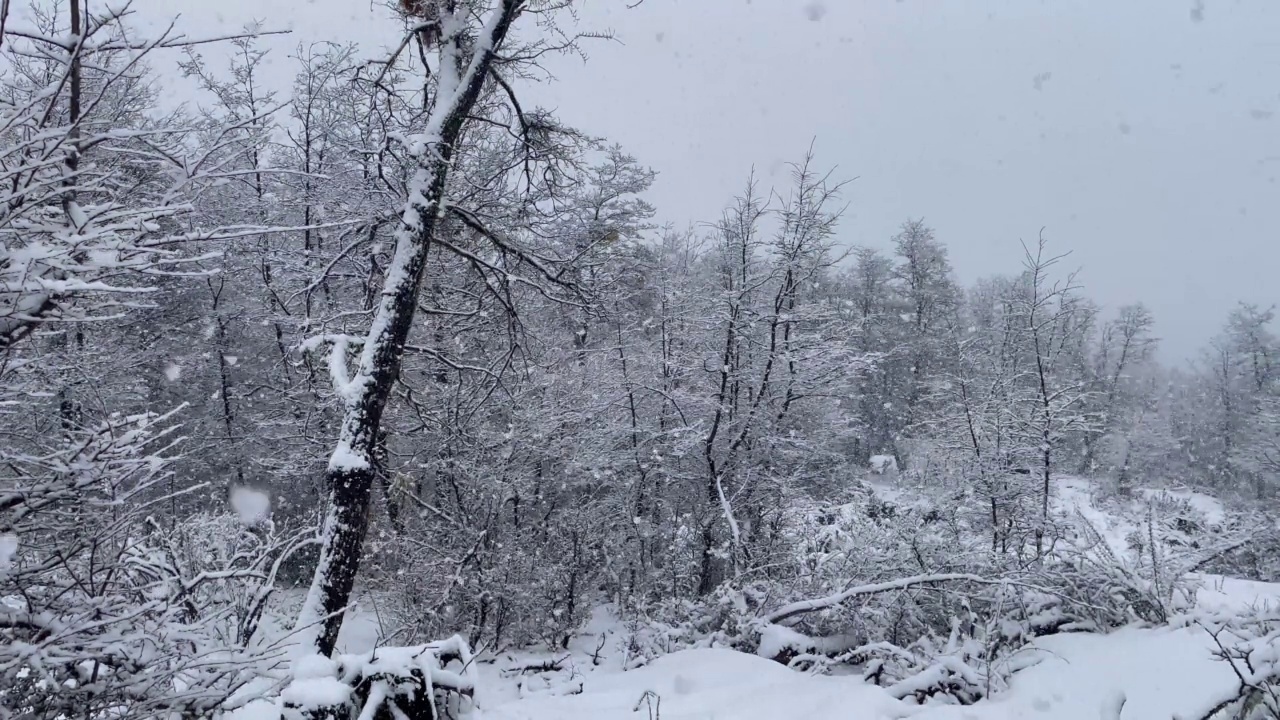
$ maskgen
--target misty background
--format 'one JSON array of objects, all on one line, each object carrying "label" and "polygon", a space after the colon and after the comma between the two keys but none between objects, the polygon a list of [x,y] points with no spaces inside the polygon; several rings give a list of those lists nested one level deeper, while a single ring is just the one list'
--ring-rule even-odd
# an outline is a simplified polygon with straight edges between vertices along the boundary
[{"label": "misty background", "polygon": [[[796,0],[648,0],[629,10],[623,1],[594,0],[579,7],[579,31],[611,32],[615,39],[585,42],[587,61],[575,55],[547,58],[548,82],[523,84],[524,101],[555,108],[566,122],[616,142],[660,173],[649,196],[660,221],[680,226],[715,219],[754,168],[765,185],[785,185],[787,167],[813,140],[822,165],[836,165],[836,178],[856,178],[846,193],[849,205],[838,234],[842,243],[885,248],[903,220],[923,217],[947,245],[961,283],[1020,268],[1019,240],[1033,241],[1042,228],[1054,251],[1072,251],[1065,264],[1081,268],[1080,283],[1107,310],[1141,300],[1155,312],[1162,359],[1175,365],[1195,355],[1238,301],[1268,304],[1266,276],[1280,266],[1280,246],[1269,229],[1280,224],[1280,204],[1275,203],[1280,160],[1280,5],[1263,0],[1139,1],[1116,4],[1079,1],[803,2]],[[284,96],[296,68],[289,57],[300,44],[352,38],[371,59],[399,39],[400,20],[380,2],[337,0],[230,0],[204,5],[158,0],[136,0],[140,26],[153,30],[178,14],[177,28],[193,37],[234,31],[256,21],[291,33],[264,38],[268,75]],[[175,98],[200,99],[190,84],[174,78]],[[222,48],[202,52],[210,63],[220,63]]]}]

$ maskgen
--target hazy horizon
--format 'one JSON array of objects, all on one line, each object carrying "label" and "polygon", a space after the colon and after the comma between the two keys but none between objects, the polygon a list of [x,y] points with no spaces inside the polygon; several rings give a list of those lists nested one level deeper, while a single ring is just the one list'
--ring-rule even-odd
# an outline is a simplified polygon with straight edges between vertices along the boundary
[{"label": "hazy horizon", "polygon": [[[814,141],[819,165],[852,182],[839,238],[846,244],[886,248],[901,221],[922,216],[948,246],[961,283],[1018,270],[1022,240],[1033,241],[1042,228],[1056,251],[1069,251],[1087,293],[1106,309],[1141,300],[1156,313],[1163,358],[1175,364],[1195,356],[1239,300],[1268,305],[1266,272],[1280,265],[1280,250],[1267,236],[1280,217],[1274,196],[1280,160],[1276,115],[1280,110],[1280,45],[1267,29],[1280,27],[1280,6],[1254,2],[1196,4],[1150,0],[1102,9],[1096,4],[1035,2],[839,4],[757,0],[709,0],[695,4],[647,0],[632,10],[623,3],[593,2],[580,7],[580,30],[612,30],[616,41],[588,41],[586,64],[576,57],[552,57],[547,64],[556,81],[520,87],[527,99],[557,109],[564,121],[619,144],[660,173],[650,197],[660,221],[680,226],[717,217],[754,167],[765,183],[785,183],[786,167]],[[284,92],[294,71],[288,56],[300,44],[337,38],[357,42],[369,56],[399,40],[398,21],[380,4],[309,0],[303,14],[288,0],[232,0],[217,7],[183,7],[177,27],[192,35],[231,31],[253,20],[293,32],[269,38],[271,83]],[[139,17],[155,24],[176,14],[165,0],[138,0]]]}]

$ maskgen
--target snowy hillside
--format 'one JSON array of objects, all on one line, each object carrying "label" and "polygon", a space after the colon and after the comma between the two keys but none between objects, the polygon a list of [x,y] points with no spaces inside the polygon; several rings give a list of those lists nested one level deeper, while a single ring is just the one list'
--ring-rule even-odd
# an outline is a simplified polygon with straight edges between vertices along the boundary
[{"label": "snowy hillside", "polygon": [[[548,693],[515,699],[498,675],[481,702],[487,720],[631,720],[635,718],[772,720],[780,717],[815,720],[920,718],[926,720],[1019,720],[1027,717],[1048,720],[1160,720],[1197,718],[1239,687],[1231,667],[1213,655],[1216,648],[1207,631],[1183,619],[1164,627],[1128,627],[1109,634],[1069,633],[1042,638],[1024,650],[1008,689],[972,706],[918,705],[900,701],[855,675],[816,676],[791,670],[771,660],[727,649],[686,650],[661,657],[641,669],[621,673],[607,659],[598,669],[586,657],[574,656],[574,673],[552,673],[548,677],[575,675],[571,695]],[[1238,614],[1280,606],[1280,585],[1203,574],[1198,577],[1197,605],[1185,618],[1218,613]],[[1088,480],[1069,478],[1060,481],[1056,502],[1061,509],[1078,510],[1121,550],[1136,521],[1095,508]],[[1180,497],[1206,516],[1220,523],[1226,513],[1220,503],[1207,495],[1183,492]],[[900,500],[903,493],[886,487],[884,494]],[[548,686],[564,688],[563,679],[547,680]],[[617,633],[619,628],[594,627],[595,632]]]},{"label": "snowy hillside", "polygon": [[[1136,625],[1105,634],[1086,632],[1063,633],[1037,639],[1017,653],[1009,684],[971,706],[903,700],[848,669],[825,674],[796,671],[768,658],[723,647],[679,650],[637,663],[628,646],[632,630],[607,608],[599,608],[563,651],[555,653],[520,651],[481,654],[474,663],[478,681],[473,712],[486,720],[633,720],[637,718],[770,720],[781,717],[814,720],[919,718],[923,720],[1081,720],[1141,720],[1196,719],[1240,688],[1232,667],[1213,654],[1218,649],[1208,631],[1213,618],[1241,616],[1280,606],[1280,585],[1212,575],[1196,575],[1196,604],[1164,626]],[[1061,514],[1079,513],[1121,553],[1128,552],[1124,539],[1138,529],[1149,492],[1106,510],[1095,505],[1090,481],[1066,477],[1058,483],[1054,503]],[[377,653],[379,623],[373,611],[350,612],[339,645],[346,653]],[[1217,499],[1184,491],[1179,495],[1202,519],[1222,523],[1229,514]],[[269,720],[280,713],[275,703],[258,703],[234,714],[240,720]],[[908,503],[914,491],[879,484],[876,495]]]}]

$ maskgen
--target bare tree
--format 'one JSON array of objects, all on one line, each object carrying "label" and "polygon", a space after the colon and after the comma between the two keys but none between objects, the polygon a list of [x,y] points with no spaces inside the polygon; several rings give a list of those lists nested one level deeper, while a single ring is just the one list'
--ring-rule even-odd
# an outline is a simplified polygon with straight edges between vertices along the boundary
[{"label": "bare tree", "polygon": [[1048,522],[1056,455],[1068,433],[1084,431],[1087,419],[1083,405],[1087,395],[1082,379],[1071,372],[1069,350],[1081,340],[1081,331],[1086,325],[1089,310],[1080,300],[1074,273],[1060,281],[1053,281],[1049,273],[1066,255],[1046,256],[1047,243],[1042,234],[1034,248],[1024,248],[1024,286],[1018,307],[1030,355],[1034,407],[1024,419],[1024,441],[1037,447],[1040,483],[1039,524],[1035,533],[1035,548],[1037,557],[1041,556]]},{"label": "bare tree", "polygon": [[[264,529],[240,533],[226,516],[160,524],[175,499],[202,487],[175,486],[172,459],[179,440],[176,412],[129,412],[130,400],[86,383],[97,407],[82,408],[58,373],[90,361],[84,336],[126,314],[148,309],[165,277],[196,273],[210,254],[193,251],[192,244],[270,231],[262,226],[203,224],[192,210],[196,198],[229,177],[213,158],[244,127],[236,122],[218,129],[211,144],[199,143],[192,128],[174,116],[149,116],[145,56],[158,47],[182,47],[201,42],[165,32],[153,40],[138,40],[124,28],[128,6],[90,14],[81,0],[69,0],[66,12],[37,10],[34,27],[5,27],[6,88],[0,134],[0,171],[4,196],[0,216],[0,401],[5,417],[5,440],[0,451],[0,533],[6,544],[0,592],[9,599],[0,610],[0,713],[42,716],[108,713],[122,717],[209,713],[245,684],[271,669],[270,651],[250,646],[281,560],[303,539]],[[203,544],[210,554],[185,555],[175,548]],[[240,548],[222,557],[214,548],[224,541]],[[120,369],[130,363],[117,352],[110,360]]]},{"label": "bare tree", "polygon": [[[546,41],[515,51],[506,47],[508,35],[518,16],[550,16],[562,5],[531,0],[497,0],[491,3],[453,1],[418,4],[410,18],[411,28],[386,66],[387,70],[412,42],[435,55],[435,65],[423,68],[432,81],[426,97],[427,109],[415,131],[403,139],[411,167],[405,204],[397,220],[392,255],[374,305],[370,326],[363,335],[325,334],[315,340],[329,346],[329,367],[334,389],[342,404],[342,419],[326,475],[330,504],[322,528],[323,548],[311,587],[298,619],[299,628],[315,628],[317,649],[323,654],[332,654],[359,565],[366,530],[383,414],[401,369],[407,339],[418,307],[419,290],[431,247],[457,255],[493,275],[498,293],[519,266],[531,271],[538,281],[561,286],[568,284],[551,260],[525,251],[449,195],[449,181],[468,122],[487,88],[497,87],[508,96],[515,113],[512,129],[531,151],[543,144],[536,134],[546,132],[545,126],[535,126],[523,112],[502,73],[551,49]],[[489,251],[474,252],[450,240],[442,230],[447,222],[458,223],[490,245]],[[492,251],[503,257],[496,263],[484,257]],[[379,71],[375,85],[387,78]]]},{"label": "bare tree", "polygon": [[1112,430],[1129,388],[1130,375],[1135,368],[1140,368],[1150,359],[1157,341],[1151,334],[1155,319],[1146,307],[1139,303],[1121,307],[1116,318],[1103,324],[1094,357],[1091,373],[1095,408],[1099,421],[1096,427],[1083,435],[1084,450],[1081,460],[1081,471],[1095,470],[1097,443]]}]

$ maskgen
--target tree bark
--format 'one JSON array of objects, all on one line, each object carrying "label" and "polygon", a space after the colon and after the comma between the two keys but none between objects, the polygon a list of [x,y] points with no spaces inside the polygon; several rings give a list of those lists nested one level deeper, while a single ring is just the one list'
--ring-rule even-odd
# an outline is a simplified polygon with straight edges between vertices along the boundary
[{"label": "tree bark", "polygon": [[[502,0],[472,48],[464,48],[462,35],[443,39],[440,55],[443,64],[466,55],[467,63],[458,62],[456,86],[438,89],[438,103],[428,120],[425,146],[418,156],[419,166],[410,185],[410,195],[397,230],[394,257],[388,269],[370,331],[365,339],[355,375],[338,390],[344,397],[345,408],[338,441],[326,474],[331,501],[322,532],[324,544],[308,596],[298,620],[298,628],[319,627],[314,643],[321,654],[332,655],[360,563],[375,472],[373,459],[383,411],[400,370],[404,347],[415,314],[418,293],[428,253],[445,210],[444,199],[456,143],[485,82],[494,58],[524,0]],[[344,357],[333,361],[345,364]]]}]

